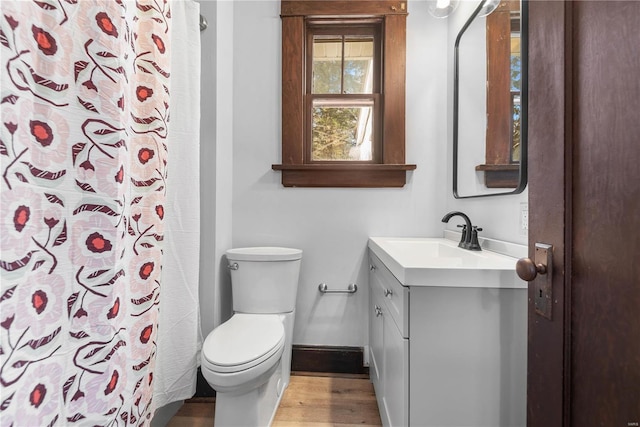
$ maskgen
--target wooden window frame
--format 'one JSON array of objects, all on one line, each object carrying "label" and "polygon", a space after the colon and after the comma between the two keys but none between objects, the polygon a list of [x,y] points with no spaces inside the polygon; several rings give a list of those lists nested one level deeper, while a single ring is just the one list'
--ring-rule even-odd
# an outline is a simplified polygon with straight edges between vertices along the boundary
[{"label": "wooden window frame", "polygon": [[487,90],[487,120],[485,164],[476,166],[476,171],[485,171],[485,185],[489,188],[516,188],[519,183],[520,162],[515,163],[511,161],[513,125],[511,105],[511,34],[513,30],[512,26],[511,11],[520,10],[520,0],[502,0],[497,9],[487,16],[486,20],[487,36]]},{"label": "wooden window frame", "polygon": [[[405,113],[406,29],[407,3],[395,1],[333,1],[309,0],[287,1],[282,0],[281,5],[282,37],[282,163],[272,165],[272,169],[282,171],[282,184],[286,187],[403,187],[406,183],[406,171],[415,169],[416,165],[405,163]],[[376,162],[335,161],[327,162],[309,162],[309,156],[305,154],[306,146],[305,141],[308,105],[305,105],[307,79],[305,62],[307,46],[306,30],[308,22],[320,18],[344,19],[346,23],[359,19],[365,20],[378,19],[382,21],[382,90],[380,96],[380,112],[382,116],[381,137],[381,151]]]}]

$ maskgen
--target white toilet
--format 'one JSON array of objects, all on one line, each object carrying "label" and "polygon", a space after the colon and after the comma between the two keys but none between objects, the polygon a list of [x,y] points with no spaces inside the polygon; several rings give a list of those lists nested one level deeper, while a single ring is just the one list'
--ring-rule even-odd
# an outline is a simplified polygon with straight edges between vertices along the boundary
[{"label": "white toilet", "polygon": [[201,367],[203,375],[212,388],[216,390],[216,402],[214,426],[219,427],[231,426],[254,427],[270,426],[290,377],[292,338],[299,274],[302,251],[298,249],[274,247],[252,247],[227,250],[226,255],[230,271],[234,314],[230,319],[213,330],[206,338],[201,352]]}]

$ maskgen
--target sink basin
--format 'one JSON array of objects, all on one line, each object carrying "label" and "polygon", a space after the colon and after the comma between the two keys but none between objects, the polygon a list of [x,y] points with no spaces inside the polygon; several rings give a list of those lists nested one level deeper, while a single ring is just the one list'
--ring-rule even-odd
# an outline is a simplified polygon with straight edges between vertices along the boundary
[{"label": "sink basin", "polygon": [[526,283],[518,278],[515,272],[516,258],[486,250],[480,251],[472,251],[459,248],[458,243],[448,239],[440,238],[414,238],[370,237],[368,244],[370,249],[389,269],[394,276],[405,286],[443,286],[466,287],[519,288],[527,287]]},{"label": "sink basin", "polygon": [[[447,258],[446,263],[449,264],[461,265],[465,263],[476,263],[478,252],[474,252],[466,250],[462,250],[452,242],[442,239],[389,239],[384,242],[392,252],[403,259],[412,260],[410,263],[421,263],[428,259]],[[437,262],[433,265],[433,268],[441,267],[443,263]]]}]

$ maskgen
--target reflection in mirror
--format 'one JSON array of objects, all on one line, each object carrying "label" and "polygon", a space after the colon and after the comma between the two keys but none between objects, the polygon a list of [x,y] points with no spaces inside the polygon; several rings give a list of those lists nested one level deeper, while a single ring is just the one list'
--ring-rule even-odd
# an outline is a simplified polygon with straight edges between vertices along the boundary
[{"label": "reflection in mirror", "polygon": [[454,47],[453,189],[455,198],[462,198],[521,193],[526,185],[526,112],[527,98],[526,87],[526,2],[518,0],[483,0],[477,6],[458,34]]}]

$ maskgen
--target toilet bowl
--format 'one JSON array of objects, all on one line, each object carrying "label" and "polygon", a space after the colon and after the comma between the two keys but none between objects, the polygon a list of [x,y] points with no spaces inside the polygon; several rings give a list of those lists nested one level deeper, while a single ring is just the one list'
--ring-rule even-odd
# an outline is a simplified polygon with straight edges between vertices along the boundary
[{"label": "toilet bowl", "polygon": [[235,314],[229,320],[209,334],[204,343],[201,361],[201,367],[204,377],[215,390],[219,392],[233,393],[254,388],[264,382],[265,377],[271,374],[275,370],[284,350],[285,336],[284,327],[280,316],[267,314]]},{"label": "toilet bowl", "polygon": [[232,249],[226,252],[231,277],[234,314],[231,318],[213,330],[206,338],[201,352],[201,368],[204,377],[216,392],[215,427],[229,426],[260,427],[270,425],[290,378],[292,339],[299,271],[302,251],[298,249],[270,247]]}]

